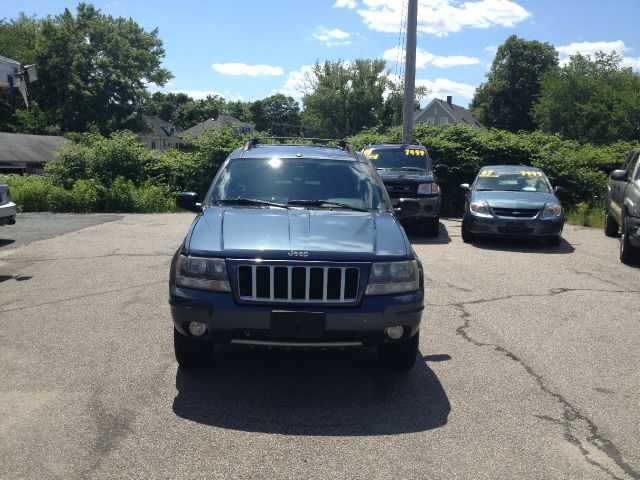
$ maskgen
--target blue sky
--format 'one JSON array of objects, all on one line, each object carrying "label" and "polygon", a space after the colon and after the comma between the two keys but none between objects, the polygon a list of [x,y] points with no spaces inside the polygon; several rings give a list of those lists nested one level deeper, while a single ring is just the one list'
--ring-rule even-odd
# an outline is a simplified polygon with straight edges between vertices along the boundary
[{"label": "blue sky", "polygon": [[[401,16],[406,0],[212,0],[205,2],[183,0],[179,2],[100,0],[92,3],[107,14],[132,18],[148,30],[158,28],[166,50],[164,64],[175,76],[161,91],[184,91],[199,99],[209,93],[217,93],[228,99],[257,100],[275,92],[300,97],[300,79],[316,60],[353,60],[357,58],[388,58],[387,69],[396,74]],[[623,55],[625,64],[640,72],[640,37],[637,20],[640,16],[640,0],[419,0],[417,84],[427,86],[432,92],[423,105],[431,98],[453,95],[455,104],[468,105],[476,86],[483,82],[497,47],[513,33],[525,39],[549,42],[558,48],[562,60],[574,52],[591,53],[598,50],[617,51]],[[22,0],[18,2],[3,1],[0,6],[0,18],[13,19],[21,12],[41,16],[58,14],[66,7],[74,11],[77,4],[58,0]]]}]

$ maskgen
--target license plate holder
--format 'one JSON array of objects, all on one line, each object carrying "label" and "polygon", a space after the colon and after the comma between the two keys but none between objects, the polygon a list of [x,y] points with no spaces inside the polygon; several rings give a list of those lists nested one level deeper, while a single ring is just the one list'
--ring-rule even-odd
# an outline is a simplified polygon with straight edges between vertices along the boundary
[{"label": "license plate holder", "polygon": [[506,226],[507,231],[514,233],[520,233],[525,231],[527,226],[526,223],[522,222],[508,222],[507,221]]},{"label": "license plate holder", "polygon": [[325,323],[326,317],[324,312],[277,311],[272,311],[270,319],[270,328],[271,336],[277,339],[299,339],[314,340],[323,339],[325,332]]}]

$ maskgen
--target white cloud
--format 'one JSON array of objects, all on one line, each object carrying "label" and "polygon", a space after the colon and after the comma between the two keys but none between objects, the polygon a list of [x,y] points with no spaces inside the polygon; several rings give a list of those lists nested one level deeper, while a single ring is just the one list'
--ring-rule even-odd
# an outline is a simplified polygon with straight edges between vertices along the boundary
[{"label": "white cloud", "polygon": [[[494,26],[512,27],[532,15],[516,2],[511,0],[470,0],[463,2],[459,0],[419,0],[418,15],[418,31],[443,36],[453,32],[457,32],[467,27],[476,28],[488,28]],[[365,7],[357,10],[364,22],[370,29],[381,32],[398,33],[404,12],[402,8],[403,2],[396,0],[364,0]]]},{"label": "white cloud", "polygon": [[334,3],[333,8],[341,8],[345,7],[351,10],[355,8],[357,4],[356,4],[355,0],[336,0],[335,5]]},{"label": "white cloud", "polygon": [[430,91],[429,98],[437,98],[444,99],[449,95],[454,96],[454,104],[456,97],[461,97],[470,100],[474,95],[476,87],[467,84],[455,82],[444,78],[437,78],[435,81],[418,79],[416,81],[416,86],[424,86]]},{"label": "white cloud", "polygon": [[[472,65],[479,64],[480,60],[477,58],[458,55],[456,56],[439,56],[418,48],[416,51],[416,68],[424,68],[428,65],[433,65],[440,68],[447,68],[464,65]],[[405,55],[404,49],[398,50],[396,47],[385,51],[383,55],[384,59],[390,62],[404,61]]]},{"label": "white cloud", "polygon": [[271,93],[281,93],[299,100],[303,97],[303,89],[306,79],[313,76],[313,65],[305,65],[298,70],[290,71],[287,80],[281,88]]},{"label": "white cloud", "polygon": [[632,49],[621,40],[606,42],[607,41],[590,42],[575,42],[568,45],[555,47],[560,55],[560,65],[566,65],[569,61],[569,57],[578,53],[593,57],[598,52],[610,53],[615,52],[622,57],[622,62],[625,67],[630,67],[636,70],[640,70],[640,57],[634,57],[624,55]]},{"label": "white cloud", "polygon": [[257,76],[261,75],[276,76],[283,75],[284,71],[281,67],[266,65],[250,65],[242,63],[223,63],[225,64],[215,63],[211,66],[213,70],[226,75],[240,75]]},{"label": "white cloud", "polygon": [[352,42],[347,39],[352,35],[337,28],[330,30],[321,26],[317,26],[314,32],[313,37],[321,42],[325,43],[327,47],[336,46],[351,45]]}]

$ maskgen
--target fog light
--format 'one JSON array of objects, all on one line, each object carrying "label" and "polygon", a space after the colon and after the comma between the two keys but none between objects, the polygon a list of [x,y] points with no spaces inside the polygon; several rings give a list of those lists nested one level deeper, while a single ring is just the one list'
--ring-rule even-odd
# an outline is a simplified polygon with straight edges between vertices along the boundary
[{"label": "fog light", "polygon": [[193,335],[196,336],[203,336],[206,331],[206,324],[201,322],[190,322],[188,328],[189,332]]},{"label": "fog light", "polygon": [[385,331],[386,335],[390,338],[394,340],[398,340],[402,337],[404,332],[404,328],[401,326],[394,326],[392,327],[387,327]]}]

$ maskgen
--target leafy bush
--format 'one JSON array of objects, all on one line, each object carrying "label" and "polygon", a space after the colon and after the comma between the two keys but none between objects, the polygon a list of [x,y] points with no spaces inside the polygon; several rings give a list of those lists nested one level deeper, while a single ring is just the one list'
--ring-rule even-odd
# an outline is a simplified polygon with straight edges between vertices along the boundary
[{"label": "leafy bush", "polygon": [[105,202],[105,210],[109,212],[135,212],[135,188],[132,181],[119,176],[106,191]]},{"label": "leafy bush", "polygon": [[90,213],[100,211],[103,205],[106,194],[105,188],[101,185],[94,181],[80,179],[75,182],[71,191],[72,207],[72,211],[79,213]]},{"label": "leafy bush", "polygon": [[[420,124],[415,127],[414,135],[416,142],[426,146],[434,164],[446,164],[449,168],[449,172],[438,179],[443,191],[444,212],[459,215],[465,198],[459,189],[460,183],[471,183],[482,166],[505,164],[532,165],[543,169],[554,186],[566,187],[569,194],[566,203],[570,206],[578,202],[592,203],[602,196],[609,173],[623,162],[633,145],[624,141],[606,146],[596,146],[563,140],[558,136],[537,131],[514,133],[492,129],[478,129],[465,125],[454,125],[434,127],[424,124]],[[349,139],[358,150],[370,143],[398,142],[401,137],[401,129],[396,127],[383,134],[373,130],[363,132]]]},{"label": "leafy bush", "polygon": [[161,186],[148,184],[142,186],[135,190],[133,195],[135,207],[135,212],[140,213],[149,213],[175,211],[177,210],[173,196],[169,194],[169,189],[165,186]]},{"label": "leafy bush", "polygon": [[48,210],[55,212],[68,212],[73,210],[73,202],[71,192],[63,188],[64,187],[54,185],[49,188],[46,199]]},{"label": "leafy bush", "polygon": [[15,175],[9,175],[4,177],[0,177],[0,183],[7,183],[11,189],[14,201],[17,205],[20,211],[25,211],[36,212],[48,210],[48,202],[47,197],[52,184],[46,176],[36,175],[29,175],[25,176]]}]

